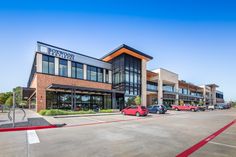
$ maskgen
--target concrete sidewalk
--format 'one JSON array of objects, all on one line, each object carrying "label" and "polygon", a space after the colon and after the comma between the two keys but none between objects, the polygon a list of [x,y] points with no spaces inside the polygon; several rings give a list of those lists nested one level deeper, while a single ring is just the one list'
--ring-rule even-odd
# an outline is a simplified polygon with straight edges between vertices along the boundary
[{"label": "concrete sidewalk", "polygon": [[[28,109],[24,109],[24,110],[26,114],[24,118],[24,112],[18,108],[16,108],[15,113],[15,127],[35,126],[39,126],[50,125],[50,123],[46,121],[43,117],[34,111]],[[0,128],[9,128],[13,127],[12,125],[12,121],[10,120],[8,116],[8,112],[2,112],[4,113],[0,113]],[[11,112],[10,116],[13,118],[13,112]]]}]

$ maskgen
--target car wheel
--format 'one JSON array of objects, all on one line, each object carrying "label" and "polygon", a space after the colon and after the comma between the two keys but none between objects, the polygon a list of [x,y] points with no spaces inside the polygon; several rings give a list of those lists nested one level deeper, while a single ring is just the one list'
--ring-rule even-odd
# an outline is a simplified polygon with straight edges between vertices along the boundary
[{"label": "car wheel", "polygon": [[162,111],[159,111],[159,114],[162,114]]},{"label": "car wheel", "polygon": [[126,115],[125,112],[122,112],[123,115]]},{"label": "car wheel", "polygon": [[136,116],[139,117],[140,115],[140,113],[138,112],[136,112]]},{"label": "car wheel", "polygon": [[178,108],[175,108],[176,111],[179,111]]},{"label": "car wheel", "polygon": [[197,111],[195,109],[191,109],[192,113],[193,112]]}]

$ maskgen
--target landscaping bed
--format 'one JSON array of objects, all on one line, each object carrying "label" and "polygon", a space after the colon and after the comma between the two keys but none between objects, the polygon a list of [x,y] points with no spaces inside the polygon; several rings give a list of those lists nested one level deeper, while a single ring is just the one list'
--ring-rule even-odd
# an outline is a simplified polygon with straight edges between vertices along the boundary
[{"label": "landscaping bed", "polygon": [[92,110],[83,111],[85,110],[77,111],[66,110],[56,109],[50,109],[48,110],[41,110],[39,113],[40,115],[47,116],[65,115],[69,115],[84,114],[89,114],[104,113],[112,113],[115,112],[111,109],[101,110],[98,111],[100,112],[96,112]]}]

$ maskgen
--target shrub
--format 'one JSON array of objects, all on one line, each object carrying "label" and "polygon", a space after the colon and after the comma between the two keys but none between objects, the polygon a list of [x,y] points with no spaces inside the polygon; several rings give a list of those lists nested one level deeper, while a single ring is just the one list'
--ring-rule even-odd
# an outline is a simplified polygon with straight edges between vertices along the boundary
[{"label": "shrub", "polygon": [[48,110],[40,110],[39,114],[41,115],[45,115],[47,111]]},{"label": "shrub", "polygon": [[99,113],[112,113],[114,111],[111,109],[102,109],[104,110],[100,110]]},{"label": "shrub", "polygon": [[50,116],[62,115],[66,115],[81,114],[94,114],[95,112],[91,110],[85,111],[71,111],[65,110],[55,109],[51,109],[49,110],[40,110],[39,114],[41,115]]},{"label": "shrub", "polygon": [[141,105],[141,97],[140,96],[136,96],[134,100],[136,105]]},{"label": "shrub", "polygon": [[13,104],[13,97],[11,96],[6,100],[5,104],[9,106],[12,106]]}]

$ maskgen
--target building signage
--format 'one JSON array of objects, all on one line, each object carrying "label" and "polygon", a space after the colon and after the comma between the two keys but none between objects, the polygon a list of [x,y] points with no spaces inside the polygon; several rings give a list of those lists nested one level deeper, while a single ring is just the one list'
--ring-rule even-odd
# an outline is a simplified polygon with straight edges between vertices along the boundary
[{"label": "building signage", "polygon": [[71,53],[58,49],[47,46],[41,45],[39,45],[39,51],[49,55],[52,56],[59,57],[57,58],[62,58],[67,60],[71,60],[74,61],[75,59],[75,55]]},{"label": "building signage", "polygon": [[49,55],[61,58],[69,60],[74,60],[75,59],[75,55],[73,55],[73,54],[62,51],[56,49],[50,48],[48,48],[48,55]]}]

